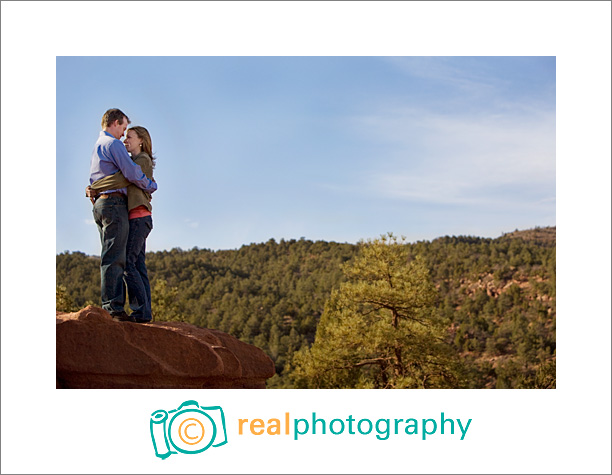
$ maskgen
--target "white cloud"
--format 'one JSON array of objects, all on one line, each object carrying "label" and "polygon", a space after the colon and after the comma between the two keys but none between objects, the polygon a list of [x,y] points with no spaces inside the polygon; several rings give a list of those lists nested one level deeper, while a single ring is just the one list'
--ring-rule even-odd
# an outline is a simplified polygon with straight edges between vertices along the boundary
[{"label": "white cloud", "polygon": [[491,92],[504,82],[494,75],[484,67],[484,63],[477,58],[473,59],[450,57],[391,57],[384,59],[410,78],[418,78],[441,83],[458,88],[466,92],[473,91],[481,95],[486,91]]},{"label": "white cloud", "polygon": [[356,119],[360,133],[370,134],[370,138],[379,142],[387,152],[375,160],[376,165],[366,173],[370,192],[387,197],[447,204],[482,202],[483,199],[506,200],[513,195],[515,200],[530,199],[554,199],[555,179],[555,112],[547,113],[517,114],[445,115],[409,108],[400,108]]},{"label": "white cloud", "polygon": [[187,226],[194,229],[199,227],[199,222],[190,218],[186,218],[184,222],[188,225]]}]

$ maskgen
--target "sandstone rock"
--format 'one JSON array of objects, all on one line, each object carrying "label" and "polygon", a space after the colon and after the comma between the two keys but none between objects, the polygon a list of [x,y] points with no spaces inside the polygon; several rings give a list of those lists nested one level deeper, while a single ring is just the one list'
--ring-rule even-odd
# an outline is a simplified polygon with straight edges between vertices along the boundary
[{"label": "sandstone rock", "polygon": [[220,331],[201,328],[186,323],[168,322],[155,322],[148,324],[140,324],[113,321],[109,313],[99,307],[89,306],[75,313],[56,313],[56,379],[58,388],[265,388],[265,380],[275,374],[273,361],[261,350]]}]

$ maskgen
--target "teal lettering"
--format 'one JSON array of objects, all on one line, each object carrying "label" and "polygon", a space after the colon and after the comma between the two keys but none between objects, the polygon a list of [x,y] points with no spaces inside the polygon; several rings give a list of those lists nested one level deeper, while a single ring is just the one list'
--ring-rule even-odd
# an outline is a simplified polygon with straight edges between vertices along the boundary
[{"label": "teal lettering", "polygon": [[[406,419],[407,425],[405,429],[405,433],[408,435],[418,434],[418,423],[416,419]],[[412,429],[412,430],[409,429],[413,428]]]},{"label": "teal lettering", "polygon": [[441,434],[444,434],[444,427],[446,422],[450,422],[451,426],[451,434],[454,434],[454,423],[453,419],[445,419],[444,414],[442,411],[441,416]]},{"label": "teal lettering", "polygon": [[312,415],[312,419],[313,421],[312,426],[313,424],[313,429],[312,433],[315,434],[316,434],[316,424],[317,422],[321,422],[322,426],[322,434],[325,434],[326,432],[326,423],[324,419],[317,419],[316,417],[316,413],[313,412]]},{"label": "teal lettering", "polygon": [[[366,435],[370,433],[372,431],[373,427],[373,426],[372,422],[368,419],[363,419],[359,421],[358,426],[358,430],[362,435]],[[369,428],[367,432],[363,432],[361,429],[361,426],[363,422],[367,422],[369,424]]]},{"label": "teal lettering", "polygon": [[[298,435],[304,435],[308,433],[309,431],[309,424],[307,420],[303,419],[295,419],[294,422],[294,440],[298,440]],[[298,428],[300,422],[304,423],[306,428],[303,432],[299,430],[299,426]]]},{"label": "teal lettering", "polygon": [[356,420],[350,415],[347,420],[349,423],[349,434],[355,434],[354,430],[353,432],[352,422]]},{"label": "teal lettering", "polygon": [[[344,431],[344,421],[340,419],[333,419],[330,423],[330,432],[335,435],[342,434]],[[341,424],[341,428],[340,431],[336,432],[333,428],[334,422],[338,422]]]},{"label": "teal lettering", "polygon": [[395,429],[394,433],[397,435],[399,431],[399,423],[403,421],[403,419],[395,419]]},{"label": "teal lettering", "polygon": [[[427,435],[431,435],[436,433],[437,428],[437,424],[435,420],[433,419],[423,419],[422,422],[423,432],[422,439],[425,440]],[[433,425],[433,431],[429,432],[427,429],[427,422],[431,422]]]},{"label": "teal lettering", "polygon": [[[390,420],[388,419],[379,419],[376,423],[376,430],[378,434],[378,435],[375,436],[380,440],[386,440],[389,438],[390,434]],[[379,426],[381,423],[385,423],[385,428],[382,432]]]},{"label": "teal lettering", "polygon": [[465,431],[460,420],[461,419],[457,419],[458,424],[462,433],[462,436],[460,440],[463,440],[466,434],[472,419],[469,419],[467,424],[465,427]]}]

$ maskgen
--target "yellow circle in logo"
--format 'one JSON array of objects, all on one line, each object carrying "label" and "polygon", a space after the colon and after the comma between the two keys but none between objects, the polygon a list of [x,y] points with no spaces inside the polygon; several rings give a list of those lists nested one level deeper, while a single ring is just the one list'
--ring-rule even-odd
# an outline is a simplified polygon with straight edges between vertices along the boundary
[{"label": "yellow circle in logo", "polygon": [[[204,427],[201,421],[197,419],[193,418],[188,418],[181,422],[178,432],[180,439],[185,443],[189,445],[193,445],[197,444],[204,438],[205,432]],[[199,425],[201,429],[201,433],[199,437],[195,436],[195,437],[190,436],[187,432],[188,428],[192,426],[196,426],[195,422]],[[193,421],[185,426],[183,430],[183,426],[189,421]],[[183,434],[187,439],[191,439],[188,441],[183,438]]]}]

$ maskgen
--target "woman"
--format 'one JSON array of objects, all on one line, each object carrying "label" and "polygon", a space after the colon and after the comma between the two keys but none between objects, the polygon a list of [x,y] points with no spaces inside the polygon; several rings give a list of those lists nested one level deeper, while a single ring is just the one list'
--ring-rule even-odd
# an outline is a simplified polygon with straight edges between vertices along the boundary
[{"label": "woman", "polygon": [[[151,300],[150,286],[145,261],[146,240],[152,229],[152,217],[151,196],[136,186],[129,183],[120,172],[113,175],[108,176],[93,183],[86,193],[93,200],[100,191],[122,188],[127,186],[129,218],[129,232],[126,251],[126,264],[124,274],[124,280],[127,286],[131,316],[136,323],[147,323],[152,321]],[[146,128],[138,126],[128,129],[124,145],[134,161],[139,165],[147,177],[152,179],[155,162],[152,152],[152,140]]]}]

